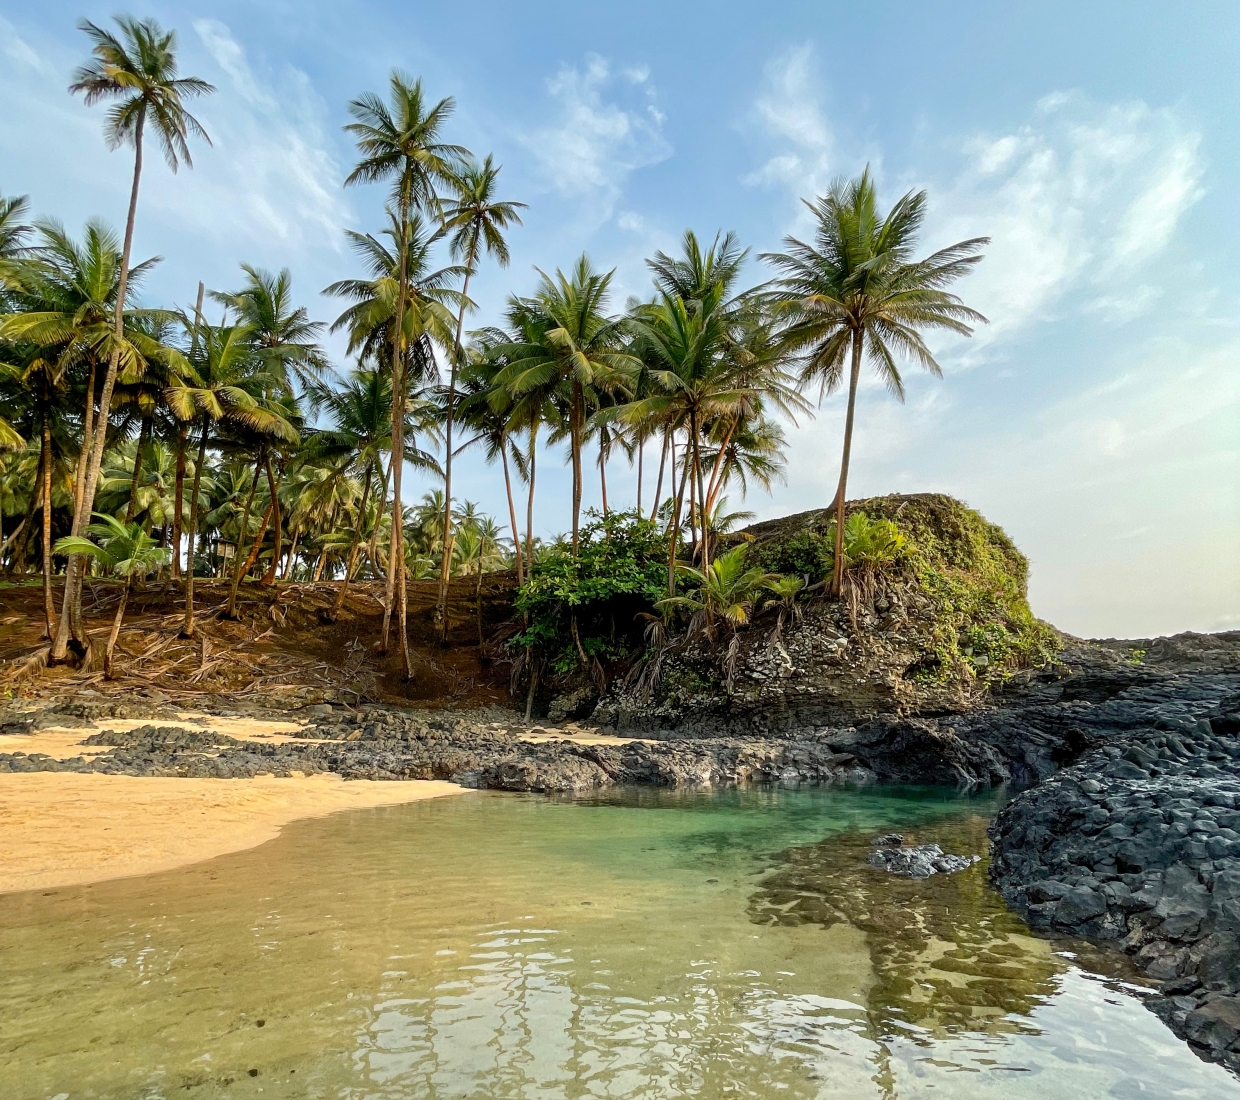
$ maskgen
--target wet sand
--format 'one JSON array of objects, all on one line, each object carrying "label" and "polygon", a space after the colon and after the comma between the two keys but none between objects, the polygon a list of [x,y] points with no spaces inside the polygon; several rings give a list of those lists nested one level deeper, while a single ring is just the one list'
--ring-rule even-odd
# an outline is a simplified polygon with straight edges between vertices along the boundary
[{"label": "wet sand", "polygon": [[332,774],[295,778],[209,779],[155,778],[48,772],[0,774],[0,893],[63,887],[163,871],[260,845],[276,837],[287,822],[348,809],[382,806],[465,792],[453,783],[434,781],[345,781]]}]

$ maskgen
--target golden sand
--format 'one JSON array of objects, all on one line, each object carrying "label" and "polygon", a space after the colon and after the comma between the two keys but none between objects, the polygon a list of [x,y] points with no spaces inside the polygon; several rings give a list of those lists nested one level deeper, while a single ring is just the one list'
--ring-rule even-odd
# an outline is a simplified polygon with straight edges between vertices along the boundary
[{"label": "golden sand", "polygon": [[[257,846],[277,836],[283,825],[298,819],[326,815],[340,810],[388,805],[463,792],[464,788],[442,781],[345,781],[333,774],[293,778],[212,779],[154,778],[46,772],[0,774],[0,892],[54,888],[159,872]],[[42,752],[46,736],[38,734]]]}]

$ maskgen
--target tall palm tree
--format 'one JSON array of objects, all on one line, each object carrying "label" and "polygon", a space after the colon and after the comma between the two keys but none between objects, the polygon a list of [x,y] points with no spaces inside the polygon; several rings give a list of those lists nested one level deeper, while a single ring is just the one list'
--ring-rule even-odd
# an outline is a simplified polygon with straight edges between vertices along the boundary
[{"label": "tall palm tree", "polygon": [[[280,380],[282,390],[287,394],[294,394],[296,384],[304,388],[319,379],[329,364],[318,340],[325,326],[322,322],[311,321],[306,308],[293,305],[291,273],[286,268],[275,274],[247,264],[242,264],[247,281],[239,291],[225,293],[213,292],[212,297],[234,310],[238,320],[252,329],[252,339],[270,374]],[[275,536],[271,566],[264,581],[273,584],[281,549],[282,522],[278,492],[273,484],[271,494],[272,526]]]},{"label": "tall palm tree", "polygon": [[595,271],[584,253],[568,275],[558,268],[553,278],[540,271],[540,284],[533,298],[521,300],[519,307],[535,317],[529,328],[537,341],[503,349],[510,363],[496,380],[508,388],[517,400],[553,384],[564,401],[573,477],[572,502],[572,553],[578,555],[580,510],[583,485],[581,458],[587,420],[602,391],[627,395],[640,364],[625,348],[626,321],[606,314],[610,283],[615,272],[600,273]]},{"label": "tall palm tree", "polygon": [[874,369],[892,394],[902,401],[905,388],[894,357],[903,354],[939,378],[942,371],[922,338],[923,330],[941,329],[966,336],[987,319],[943,288],[973,270],[990,238],[974,238],[955,243],[920,260],[913,259],[916,240],[926,215],[926,191],[908,192],[883,217],[878,210],[876,189],[868,168],[857,180],[837,180],[826,195],[806,204],[816,220],[812,243],[785,237],[786,252],[763,255],[780,273],[774,289],[778,304],[790,317],[784,344],[803,358],[802,382],[820,384],[820,399],[840,386],[848,367],[848,398],[840,476],[836,496],[836,539],[832,594],[840,594],[844,562],[845,499],[858,383],[862,361],[867,350]]},{"label": "tall palm tree", "polygon": [[451,543],[453,435],[458,370],[465,366],[465,354],[462,344],[463,321],[469,304],[467,288],[484,252],[494,258],[502,268],[508,266],[510,255],[503,233],[509,226],[522,224],[519,211],[527,207],[524,203],[498,200],[495,196],[499,168],[489,154],[481,165],[471,159],[456,172],[453,184],[455,195],[444,211],[446,227],[451,231],[450,248],[453,258],[464,264],[465,272],[450,368],[450,379],[445,412],[444,523],[446,550],[442,557],[435,615],[441,626],[444,642],[448,635],[446,610]]},{"label": "tall palm tree", "polygon": [[[399,543],[402,526],[403,411],[407,390],[404,363],[404,318],[409,286],[407,263],[408,224],[415,208],[443,216],[437,186],[452,182],[457,167],[468,157],[467,149],[443,142],[440,134],[455,105],[450,96],[428,107],[421,82],[394,70],[389,79],[389,104],[370,92],[349,103],[349,110],[355,120],[344,128],[355,140],[362,157],[344,183],[390,182],[398,229],[397,296],[391,335],[393,382],[392,422],[393,542]],[[389,559],[381,648],[386,651],[398,573],[397,564],[403,561],[403,552],[394,544]],[[407,606],[404,569],[400,569],[400,643],[405,675],[411,674],[407,637]]]},{"label": "tall palm tree", "polygon": [[[72,534],[80,536],[93,509],[95,488],[104,448],[112,392],[119,367],[131,252],[142,167],[144,132],[149,121],[169,167],[176,172],[181,162],[193,167],[187,140],[192,135],[211,143],[204,129],[184,107],[184,100],[211,93],[214,87],[196,77],[178,78],[175,32],[166,32],[153,20],[139,21],[130,16],[117,16],[119,36],[84,19],[79,25],[93,44],[94,60],[77,69],[70,87],[71,93],[83,93],[87,105],[115,99],[105,124],[105,138],[110,149],[132,144],[135,153],[133,174],[114,315],[114,346],[108,361],[99,404],[100,412],[74,512]],[[80,625],[81,563],[72,555],[67,566],[62,612],[49,659],[60,662],[65,658],[71,636],[80,644],[84,643]]]}]

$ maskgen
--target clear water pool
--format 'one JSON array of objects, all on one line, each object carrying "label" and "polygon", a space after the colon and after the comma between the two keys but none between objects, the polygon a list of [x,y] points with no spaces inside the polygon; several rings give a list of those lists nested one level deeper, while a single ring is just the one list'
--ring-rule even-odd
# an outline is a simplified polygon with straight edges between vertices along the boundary
[{"label": "clear water pool", "polygon": [[1224,1070],[1200,1062],[1143,1007],[1130,977],[1084,947],[1033,938],[987,886],[983,866],[916,884],[871,870],[861,860],[875,831],[895,829],[959,852],[982,852],[993,802],[908,790],[617,794],[592,802],[478,793],[297,823],[271,844],[175,872],[72,889],[0,897],[0,1093],[6,1100],[104,1098],[586,1098],[1022,1098],[1178,1097],[1240,1100],[1240,1084]]}]

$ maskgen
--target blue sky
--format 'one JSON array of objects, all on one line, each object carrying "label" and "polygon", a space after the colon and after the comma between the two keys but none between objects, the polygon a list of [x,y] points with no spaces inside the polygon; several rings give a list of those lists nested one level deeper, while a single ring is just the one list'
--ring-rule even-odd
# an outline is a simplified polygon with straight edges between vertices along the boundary
[{"label": "blue sky", "polygon": [[[341,189],[354,153],[341,129],[350,97],[382,88],[393,65],[423,77],[430,93],[457,98],[452,139],[502,162],[505,195],[530,204],[508,271],[487,267],[476,282],[477,324],[496,320],[506,294],[531,290],[537,267],[567,266],[583,250],[616,273],[616,305],[649,289],[642,258],[675,245],[683,230],[735,229],[755,254],[806,228],[799,199],[870,163],[888,203],[912,186],[930,191],[926,249],[973,234],[994,238],[985,261],[958,289],[992,320],[972,341],[938,340],[943,381],[909,368],[904,406],[871,383],[861,391],[850,497],[897,491],[949,491],[1003,525],[1030,557],[1033,609],[1067,631],[1100,637],[1240,628],[1240,333],[1235,249],[1240,172],[1235,58],[1240,55],[1240,12],[1229,3],[852,4],[335,4],[151,3],[136,10],[180,31],[184,69],[219,86],[197,111],[215,143],[195,150],[195,169],[174,177],[152,157],[140,208],[135,254],[166,257],[144,292],[146,302],[189,304],[199,278],[215,289],[236,284],[239,262],[291,268],[300,295],[317,317],[330,320],[339,310],[317,291],[357,269],[343,242],[343,228],[377,228],[383,199],[378,189]],[[112,6],[0,3],[0,192],[30,194],[36,211],[78,227],[91,215],[122,224],[130,158],[103,148],[99,117],[66,94],[69,71],[86,53],[77,18],[108,19]],[[826,504],[837,478],[842,401],[834,399],[792,432],[786,484],[745,503],[763,517]],[[462,492],[504,516],[500,474],[470,462]],[[545,533],[564,526],[567,477],[558,471],[543,480],[539,517]],[[612,494],[632,497],[631,479],[615,468]]]}]

